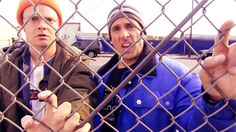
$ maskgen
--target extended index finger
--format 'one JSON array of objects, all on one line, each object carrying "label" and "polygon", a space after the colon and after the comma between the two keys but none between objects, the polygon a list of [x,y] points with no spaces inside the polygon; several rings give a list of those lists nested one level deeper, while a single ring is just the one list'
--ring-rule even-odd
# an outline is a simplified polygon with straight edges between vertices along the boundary
[{"label": "extended index finger", "polygon": [[229,39],[230,30],[233,28],[234,24],[235,23],[231,20],[229,20],[225,22],[219,29],[219,31],[215,39],[215,45],[213,55],[214,56],[221,54],[222,54],[226,55],[228,51]]}]

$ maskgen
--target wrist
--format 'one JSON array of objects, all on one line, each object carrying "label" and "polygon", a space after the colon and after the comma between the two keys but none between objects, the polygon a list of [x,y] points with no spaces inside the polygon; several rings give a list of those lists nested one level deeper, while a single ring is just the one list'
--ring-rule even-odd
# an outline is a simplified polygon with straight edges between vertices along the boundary
[{"label": "wrist", "polygon": [[[206,103],[210,104],[210,105],[215,105],[217,103],[218,99],[217,99],[211,96],[209,93],[206,92],[206,93],[203,94],[203,99],[205,100]],[[205,90],[202,85],[202,92],[205,92]],[[219,100],[220,100],[220,99]]]}]

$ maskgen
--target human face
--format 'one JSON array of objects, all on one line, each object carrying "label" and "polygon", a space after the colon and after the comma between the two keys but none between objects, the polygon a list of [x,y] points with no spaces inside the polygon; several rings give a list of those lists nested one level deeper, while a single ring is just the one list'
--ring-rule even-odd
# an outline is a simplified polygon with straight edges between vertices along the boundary
[{"label": "human face", "polygon": [[[138,39],[140,39],[141,28],[139,24],[135,20],[131,19],[130,20],[130,21],[126,18],[123,17],[118,19],[112,23],[110,31],[111,41],[112,44],[117,51],[122,54],[122,58],[125,63],[130,66],[130,65],[134,64],[141,53],[142,52],[144,43],[142,39],[140,40]],[[133,45],[134,43],[136,45]],[[131,47],[132,44],[133,46]],[[138,29],[139,27],[140,29]]]},{"label": "human face", "polygon": [[[42,17],[36,14],[33,15],[34,9],[34,7],[33,6],[29,7],[24,11],[23,16],[23,22],[27,24],[26,25],[24,28],[25,33],[26,37],[26,40],[40,52],[41,51],[42,51],[53,42],[56,38],[55,34],[56,30],[53,29],[52,26],[56,29],[60,28],[59,27],[58,15],[57,14],[53,9],[47,6],[43,5],[38,5],[37,8],[38,12]],[[55,44],[54,44],[49,48],[53,48],[54,52],[55,50]],[[41,18],[43,17],[51,24],[51,27],[46,21]],[[29,22],[26,21],[30,18]]]}]

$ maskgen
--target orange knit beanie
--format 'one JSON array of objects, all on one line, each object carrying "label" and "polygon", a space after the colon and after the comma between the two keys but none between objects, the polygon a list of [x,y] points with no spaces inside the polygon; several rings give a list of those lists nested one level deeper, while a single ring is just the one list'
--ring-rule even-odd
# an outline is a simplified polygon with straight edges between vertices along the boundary
[{"label": "orange knit beanie", "polygon": [[21,25],[23,25],[23,13],[25,9],[31,6],[33,6],[32,3],[36,4],[38,3],[44,5],[45,5],[51,8],[57,13],[59,20],[59,24],[61,27],[62,23],[62,14],[60,10],[59,4],[55,1],[57,0],[21,0],[18,7],[17,11],[17,15],[16,15],[18,23]]}]

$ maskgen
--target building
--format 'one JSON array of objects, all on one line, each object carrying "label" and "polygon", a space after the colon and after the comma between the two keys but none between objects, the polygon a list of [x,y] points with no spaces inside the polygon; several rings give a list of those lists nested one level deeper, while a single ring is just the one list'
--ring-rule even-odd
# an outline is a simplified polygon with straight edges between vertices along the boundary
[{"label": "building", "polygon": [[65,25],[63,25],[61,29],[59,29],[58,33],[59,33],[58,35],[60,39],[61,39],[69,45],[72,45],[75,41],[76,43],[76,36],[79,31],[80,33],[80,23],[65,23]]}]

